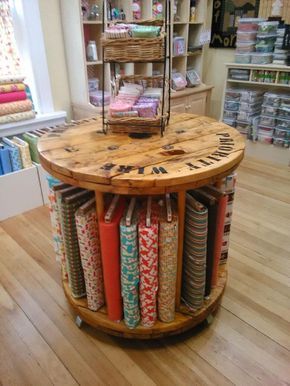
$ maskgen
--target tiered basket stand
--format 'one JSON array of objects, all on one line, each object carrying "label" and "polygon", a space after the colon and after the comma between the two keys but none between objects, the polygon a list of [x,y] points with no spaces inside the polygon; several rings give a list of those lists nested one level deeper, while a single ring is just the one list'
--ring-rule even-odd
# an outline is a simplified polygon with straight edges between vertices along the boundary
[{"label": "tiered basket stand", "polygon": [[123,322],[118,323],[110,321],[107,317],[105,307],[96,313],[87,308],[86,299],[73,299],[67,281],[63,281],[65,295],[78,316],[78,320],[83,321],[105,332],[123,337],[143,339],[156,338],[180,333],[193,327],[209,317],[216,311],[221,301],[227,278],[226,266],[220,266],[218,284],[213,290],[209,299],[200,310],[191,313],[181,301],[182,266],[185,206],[185,195],[187,190],[218,181],[235,170],[243,158],[245,145],[242,137],[235,129],[207,117],[201,117],[189,114],[173,115],[166,132],[166,137],[153,136],[146,139],[133,139],[123,134],[114,134],[104,135],[102,131],[102,119],[98,118],[88,121],[82,121],[56,130],[40,139],[38,147],[42,166],[52,175],[66,183],[95,191],[97,215],[102,215],[104,208],[103,193],[112,193],[128,195],[162,195],[166,193],[177,193],[179,224],[179,241],[176,292],[176,311],[175,320],[170,323],[157,322],[153,328],[138,327],[134,329],[128,329]]}]

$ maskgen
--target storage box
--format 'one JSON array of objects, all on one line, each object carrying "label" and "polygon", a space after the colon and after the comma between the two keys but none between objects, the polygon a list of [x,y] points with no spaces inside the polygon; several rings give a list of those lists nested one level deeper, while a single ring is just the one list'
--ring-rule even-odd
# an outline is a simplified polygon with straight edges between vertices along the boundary
[{"label": "storage box", "polygon": [[0,221],[43,205],[42,193],[36,165],[32,167],[20,170],[15,172],[0,176]]}]

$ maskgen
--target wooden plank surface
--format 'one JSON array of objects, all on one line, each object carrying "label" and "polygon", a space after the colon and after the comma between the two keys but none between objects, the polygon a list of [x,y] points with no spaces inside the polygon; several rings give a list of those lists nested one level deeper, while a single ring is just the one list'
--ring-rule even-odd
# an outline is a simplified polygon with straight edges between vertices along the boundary
[{"label": "wooden plank surface", "polygon": [[[212,177],[220,174],[239,164],[243,157],[244,149],[244,141],[241,135],[234,129],[224,124],[207,117],[202,117],[190,114],[178,114],[173,116],[163,138],[156,135],[146,139],[134,139],[126,135],[105,135],[101,133],[101,119],[97,119],[71,127],[58,128],[55,132],[41,138],[38,145],[42,165],[49,172],[57,177],[65,176],[76,184],[86,187],[89,182],[92,186],[96,183],[95,190],[111,191],[111,187],[133,189],[152,188],[153,192],[164,187],[174,187]],[[98,188],[99,184],[103,188]]]},{"label": "wooden plank surface", "polygon": [[229,280],[220,310],[209,327],[201,327],[178,336],[153,342],[147,341],[129,341],[104,334],[88,326],[78,329],[74,322],[74,317],[67,303],[61,284],[60,268],[53,255],[48,209],[43,207],[0,223],[1,250],[0,255],[0,306],[1,310],[0,355],[0,380],[2,385],[74,384],[163,385],[283,385],[290,384],[290,343],[289,334],[290,274],[289,245],[290,223],[290,204],[289,200],[290,180],[289,168],[266,165],[247,158],[239,168],[230,245]]}]

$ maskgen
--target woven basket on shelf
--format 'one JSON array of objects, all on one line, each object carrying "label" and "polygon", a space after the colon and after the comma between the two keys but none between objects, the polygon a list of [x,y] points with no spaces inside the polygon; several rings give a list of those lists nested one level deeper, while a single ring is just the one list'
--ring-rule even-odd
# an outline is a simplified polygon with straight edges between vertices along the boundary
[{"label": "woven basket on shelf", "polygon": [[113,61],[118,62],[147,62],[162,61],[164,58],[164,34],[160,34],[162,36],[154,38],[132,38],[108,39],[103,36],[101,40],[104,51],[104,61],[107,62]]},{"label": "woven basket on shelf", "polygon": [[[160,100],[159,106],[157,110],[157,114],[155,118],[137,117],[127,117],[117,118],[109,117],[106,121],[107,127],[109,132],[118,133],[160,133],[162,123],[167,119],[168,115],[167,111],[168,109],[168,96],[169,82],[167,77],[165,82],[164,99],[164,110],[162,116],[162,100]],[[116,95],[118,95],[119,89],[123,82],[133,83],[146,85],[146,87],[163,87],[163,75],[150,77],[151,76],[137,75],[127,75],[125,76],[119,76],[116,80]]]}]

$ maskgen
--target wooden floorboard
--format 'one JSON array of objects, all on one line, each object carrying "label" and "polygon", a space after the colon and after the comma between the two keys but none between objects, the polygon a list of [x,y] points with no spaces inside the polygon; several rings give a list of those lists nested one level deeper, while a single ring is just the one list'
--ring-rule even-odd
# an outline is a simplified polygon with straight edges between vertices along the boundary
[{"label": "wooden floorboard", "polygon": [[180,336],[150,342],[124,340],[101,333],[88,326],[78,329],[74,322],[74,317],[65,299],[61,285],[59,263],[55,262],[51,238],[48,208],[42,207],[0,223],[0,322],[0,385],[167,385],[290,385],[290,177],[289,168],[262,163],[249,158],[243,162],[239,169],[230,248],[229,279],[222,305],[210,327],[201,326]]}]

